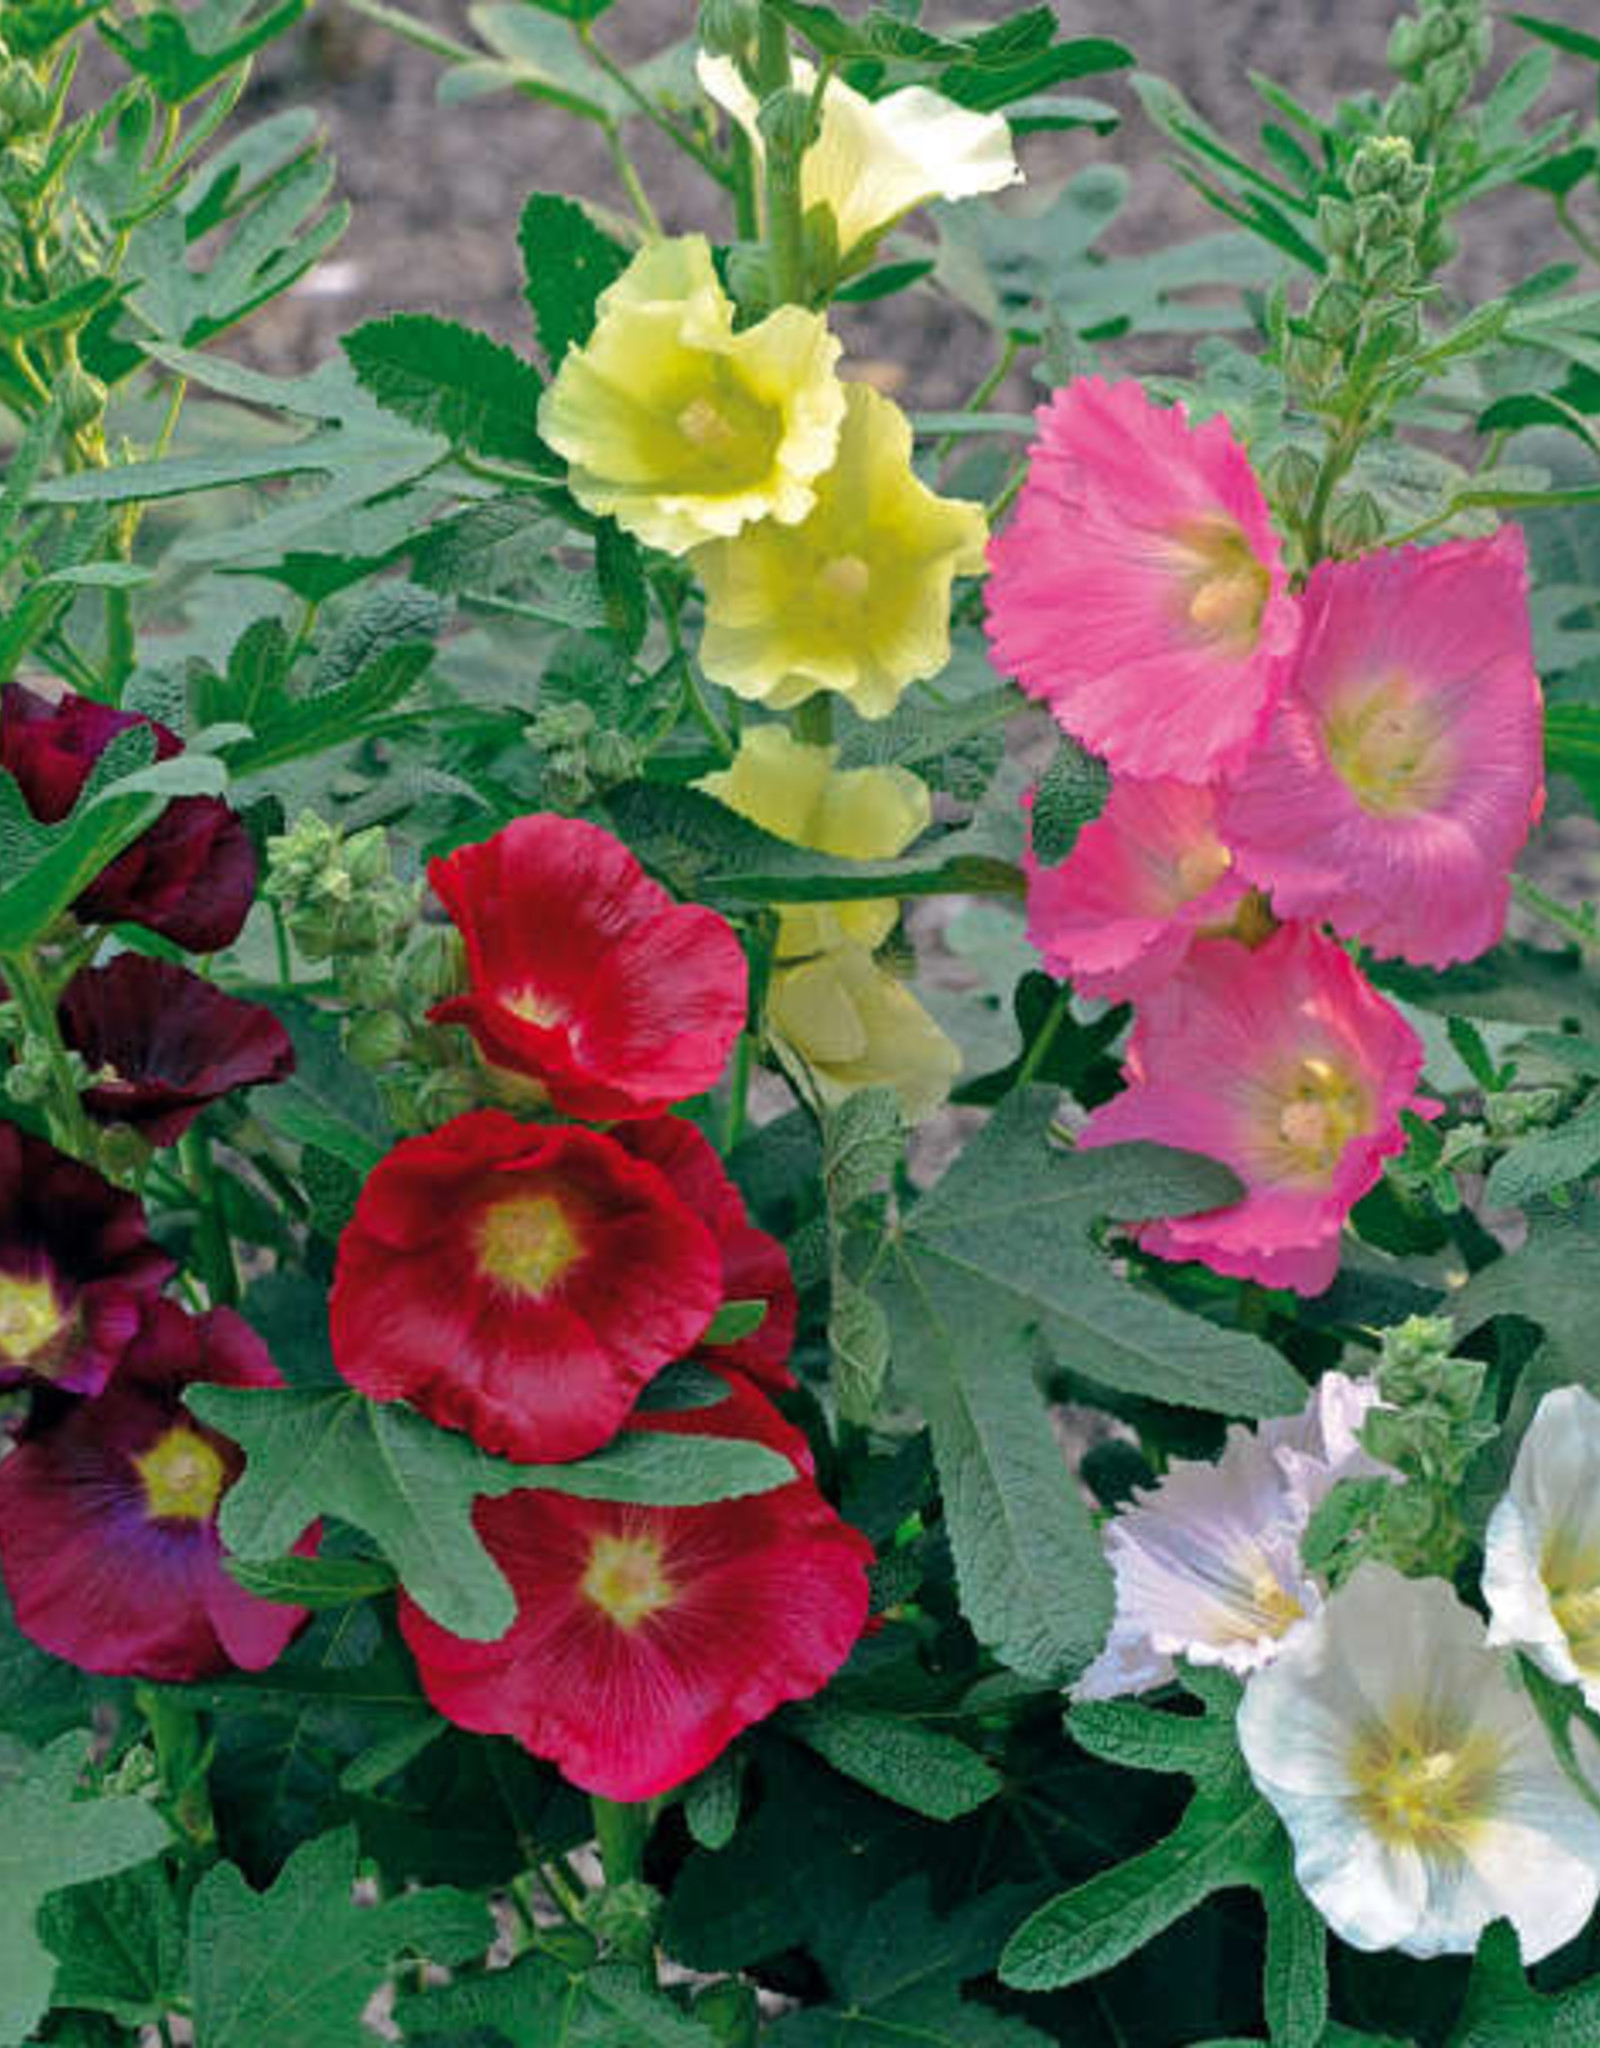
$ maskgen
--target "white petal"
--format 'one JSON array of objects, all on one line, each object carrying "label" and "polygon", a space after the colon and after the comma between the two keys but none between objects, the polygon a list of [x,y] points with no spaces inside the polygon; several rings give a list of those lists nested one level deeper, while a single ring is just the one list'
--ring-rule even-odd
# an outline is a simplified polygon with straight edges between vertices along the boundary
[{"label": "white petal", "polygon": [[1485,1545],[1484,1592],[1492,1614],[1491,1642],[1525,1648],[1549,1674],[1564,1683],[1581,1682],[1589,1705],[1600,1705],[1600,1405],[1584,1389],[1568,1386],[1543,1398],[1520,1446],[1509,1489],[1491,1517]]}]

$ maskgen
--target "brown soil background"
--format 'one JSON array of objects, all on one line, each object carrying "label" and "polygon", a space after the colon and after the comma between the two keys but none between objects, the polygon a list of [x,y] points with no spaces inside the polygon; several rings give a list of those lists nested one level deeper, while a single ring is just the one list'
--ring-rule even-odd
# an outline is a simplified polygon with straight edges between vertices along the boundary
[{"label": "brown soil background", "polygon": [[[339,165],[339,188],[355,207],[351,231],[322,269],[225,346],[281,373],[303,370],[333,351],[338,333],[375,312],[401,308],[447,313],[526,346],[529,327],[521,296],[514,227],[524,198],[535,189],[569,191],[620,207],[623,201],[598,131],[556,110],[508,93],[441,108],[435,95],[444,64],[332,0],[323,0],[298,30],[266,55],[251,96],[255,112],[306,102],[323,115]],[[1393,0],[1057,0],[1066,33],[1115,35],[1146,69],[1166,76],[1234,140],[1253,138],[1262,111],[1246,80],[1250,68],[1281,81],[1320,113],[1345,92],[1389,88],[1384,52],[1390,25],[1404,9]],[[1118,253],[1156,247],[1224,225],[1169,167],[1165,142],[1145,119],[1121,73],[1086,81],[1082,89],[1119,106],[1126,118],[1113,136],[1030,137],[1023,158],[1035,188],[1090,160],[1116,161],[1134,177],[1130,201],[1105,244]],[[903,370],[907,393],[920,408],[954,405],[986,370],[993,345],[976,322],[925,291],[852,316],[854,350]],[[1452,280],[1475,296],[1568,252],[1541,194],[1513,191],[1468,215],[1467,250]],[[634,122],[629,137],[666,226],[727,232],[720,195],[693,165]],[[618,0],[598,24],[602,40],[624,59],[646,56],[693,31],[694,0]],[[1021,0],[927,1],[926,20],[935,29],[981,26],[1010,14]],[[462,0],[396,0],[418,19],[466,43],[476,41]],[[1550,107],[1594,107],[1593,70],[1566,59]],[[1532,12],[1576,26],[1600,29],[1600,0],[1527,0]],[[1524,33],[1502,20],[1494,58],[1496,70],[1532,44]]]}]

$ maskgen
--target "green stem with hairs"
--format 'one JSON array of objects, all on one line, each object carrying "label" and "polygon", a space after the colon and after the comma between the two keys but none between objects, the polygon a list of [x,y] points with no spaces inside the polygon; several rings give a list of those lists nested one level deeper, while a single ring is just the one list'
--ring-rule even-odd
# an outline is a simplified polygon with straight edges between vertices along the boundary
[{"label": "green stem with hairs", "polygon": [[53,1138],[66,1150],[81,1159],[93,1161],[97,1151],[95,1132],[81,1102],[57,1019],[55,999],[33,951],[27,947],[19,952],[0,956],[0,977],[23,1019],[27,1035],[44,1048],[51,1095],[45,1106]]}]

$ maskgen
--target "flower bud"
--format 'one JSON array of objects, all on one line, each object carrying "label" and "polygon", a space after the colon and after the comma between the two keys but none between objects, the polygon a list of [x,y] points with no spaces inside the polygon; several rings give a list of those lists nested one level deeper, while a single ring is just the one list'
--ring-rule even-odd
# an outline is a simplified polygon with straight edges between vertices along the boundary
[{"label": "flower bud", "polygon": [[637,742],[627,735],[613,730],[601,730],[593,735],[586,748],[587,763],[595,782],[603,788],[637,778],[642,765],[642,754]]},{"label": "flower bud", "polygon": [[1422,23],[1414,17],[1406,16],[1396,21],[1391,31],[1387,51],[1387,61],[1390,68],[1398,74],[1407,75],[1418,65],[1422,55]]},{"label": "flower bud", "polygon": [[1320,474],[1320,465],[1307,449],[1289,444],[1279,449],[1265,466],[1264,480],[1269,499],[1283,518],[1293,524],[1309,504]]},{"label": "flower bud", "polygon": [[464,947],[459,933],[449,925],[428,925],[421,929],[404,957],[401,968],[401,986],[408,1003],[423,1011],[449,996],[460,992],[466,982]]},{"label": "flower bud", "polygon": [[1359,237],[1359,223],[1354,209],[1349,202],[1330,195],[1319,201],[1317,217],[1318,236],[1322,247],[1330,256],[1345,257],[1353,252]]},{"label": "flower bud", "polygon": [[346,842],[343,849],[343,863],[356,887],[363,888],[391,879],[393,871],[387,836],[382,826],[373,826],[355,835]]},{"label": "flower bud", "polygon": [[1358,199],[1389,190],[1411,169],[1415,161],[1411,142],[1403,135],[1388,134],[1370,138],[1361,144],[1352,160],[1348,176],[1348,184],[1352,195]]},{"label": "flower bud", "polygon": [[1461,52],[1445,59],[1430,69],[1423,86],[1434,120],[1442,122],[1462,106],[1471,93],[1474,71],[1469,59]]},{"label": "flower bud", "polygon": [[802,154],[814,138],[814,119],[811,93],[787,88],[769,96],[761,105],[758,120],[761,135],[770,149],[792,155]]},{"label": "flower bud", "polygon": [[78,431],[91,425],[103,416],[109,395],[105,385],[75,362],[70,362],[62,370],[55,382],[55,393],[64,423],[69,431]]},{"label": "flower bud", "polygon": [[437,1127],[480,1106],[481,1092],[471,1075],[458,1070],[445,1070],[423,1076],[416,1088],[416,1103],[422,1121],[429,1127]]},{"label": "flower bud", "polygon": [[759,28],[759,11],[753,0],[701,0],[698,17],[698,37],[703,48],[711,55],[740,59],[746,56],[756,39]]},{"label": "flower bud", "polygon": [[0,72],[0,133],[16,136],[32,133],[44,125],[48,118],[52,95],[26,63],[12,62]]},{"label": "flower bud", "polygon": [[346,1020],[343,1030],[343,1045],[346,1055],[358,1066],[370,1069],[387,1066],[403,1058],[408,1046],[408,1034],[404,1021],[392,1009],[364,1013]]},{"label": "flower bud", "polygon": [[760,2026],[760,2010],[756,1992],[752,1986],[729,1979],[711,1985],[697,1995],[692,2008],[693,2016],[721,2048],[757,2048]]},{"label": "flower bud", "polygon": [[1323,286],[1316,292],[1307,309],[1306,321],[1318,336],[1333,343],[1343,342],[1359,328],[1365,304],[1363,293],[1356,286],[1336,280]]},{"label": "flower bud", "polygon": [[562,812],[575,812],[588,802],[593,793],[593,784],[585,755],[574,751],[567,751],[551,756],[546,766],[542,789],[543,798],[551,809]]},{"label": "flower bud", "polygon": [[106,1177],[116,1182],[125,1183],[136,1177],[144,1168],[152,1156],[152,1147],[137,1131],[125,1124],[113,1124],[98,1132],[96,1149],[98,1166]]},{"label": "flower bud", "polygon": [[1383,512],[1375,499],[1366,491],[1358,491],[1341,498],[1328,523],[1328,536],[1332,552],[1341,556],[1359,555],[1379,545],[1384,537],[1385,523]]},{"label": "flower bud", "polygon": [[1384,121],[1392,135],[1409,139],[1421,137],[1427,130],[1430,118],[1428,98],[1421,87],[1414,83],[1405,83],[1390,96],[1384,110]]},{"label": "flower bud", "polygon": [[529,744],[542,751],[552,752],[581,745],[596,727],[596,717],[591,705],[577,700],[541,706],[529,721],[525,731]]}]

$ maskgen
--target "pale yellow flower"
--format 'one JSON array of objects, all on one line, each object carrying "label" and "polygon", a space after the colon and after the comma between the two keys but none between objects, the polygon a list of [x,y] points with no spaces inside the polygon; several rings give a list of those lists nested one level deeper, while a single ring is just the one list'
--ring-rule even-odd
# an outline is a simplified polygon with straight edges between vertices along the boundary
[{"label": "pale yellow flower", "polygon": [[797,965],[778,968],[768,993],[768,1024],[781,1055],[804,1069],[824,1103],[835,1103],[861,1088],[883,1084],[895,1088],[908,1121],[922,1121],[943,1103],[961,1066],[960,1052],[905,986],[879,966],[865,947],[849,942]]},{"label": "pale yellow flower", "polygon": [[788,526],[769,521],[697,550],[693,561],[706,592],[706,624],[699,657],[707,674],[741,697],[788,709],[823,689],[843,694],[863,718],[890,714],[909,682],[937,675],[950,658],[949,616],[952,579],[983,569],[988,525],[980,505],[934,495],[911,470],[911,424],[891,401],[865,386],[851,384],[836,464],[817,482],[814,510]]},{"label": "pale yellow flower", "polygon": [[789,523],[804,518],[815,504],[814,481],[834,461],[846,399],[834,370],[841,348],[820,316],[790,305],[737,333],[704,236],[688,236],[651,243],[601,296],[596,328],[584,347],[570,349],[539,405],[542,438],[569,462],[572,494],[591,512],[608,515],[648,544],[674,555],[763,519]]},{"label": "pale yellow flower", "polygon": [[[890,858],[901,852],[930,825],[931,801],[927,786],[907,770],[891,766],[839,770],[837,747],[800,742],[780,723],[748,728],[730,768],[704,778],[696,785],[742,816],[789,843],[849,859]],[[777,954],[786,960],[811,955],[850,939],[872,951],[888,937],[898,917],[898,904],[890,898],[788,907],[781,912]]]},{"label": "pale yellow flower", "polygon": [[[824,89],[820,130],[802,163],[802,206],[827,205],[834,215],[841,258],[848,259],[910,211],[932,199],[958,200],[1003,188],[1022,179],[1004,115],[973,112],[924,87],[906,87],[874,102],[835,78]],[[701,54],[697,67],[702,89],[760,145],[756,100],[732,59]],[[813,88],[816,73],[803,61],[795,65],[795,84],[805,92]]]}]

